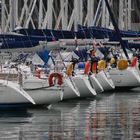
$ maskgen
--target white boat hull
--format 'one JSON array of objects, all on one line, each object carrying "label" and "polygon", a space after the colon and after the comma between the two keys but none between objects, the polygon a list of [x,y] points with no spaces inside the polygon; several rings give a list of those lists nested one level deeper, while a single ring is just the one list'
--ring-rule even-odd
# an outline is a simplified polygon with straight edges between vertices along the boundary
[{"label": "white boat hull", "polygon": [[[51,87],[49,85],[47,80],[41,79],[34,77],[29,77],[23,81],[22,86],[21,86],[15,81],[0,80],[0,87],[1,85],[0,92],[0,104],[13,106],[13,104],[19,106],[19,104],[21,104],[25,105],[34,103],[37,105],[48,105],[53,103],[58,102],[65,99],[71,99],[80,96],[80,94],[78,90],[77,91],[76,86],[74,87],[69,78],[64,79],[63,83],[61,86],[55,85]],[[27,99],[26,97],[27,95]]]},{"label": "white boat hull", "polygon": [[33,90],[47,87],[49,86],[47,80],[48,79],[44,80],[40,79],[35,77],[36,78],[32,77],[31,78],[25,79],[23,83],[23,89],[32,90],[33,88]]},{"label": "white boat hull", "polygon": [[99,82],[95,76],[95,74],[93,74],[89,76],[89,79],[93,87],[97,93],[100,93],[104,91],[103,87],[102,86]]},{"label": "white boat hull", "polygon": [[46,105],[49,105],[53,103],[55,103],[61,101],[60,95],[61,93],[61,88],[55,86],[53,87],[44,88],[40,89],[30,90],[25,90],[33,99],[37,105],[44,105],[42,104]]},{"label": "white boat hull", "polygon": [[108,72],[100,71],[97,75],[96,73],[96,77],[99,82],[100,83],[104,90],[105,91],[111,90],[116,88],[115,87],[115,86],[112,79],[111,78],[109,74],[106,73]]},{"label": "white boat hull", "polygon": [[73,79],[76,85],[77,86],[80,93],[80,97],[83,97],[81,98],[86,97],[92,97],[97,95],[96,90],[95,92],[95,88],[94,90],[90,83],[87,75],[79,75],[74,77],[73,78]]},{"label": "white boat hull", "polygon": [[68,78],[69,77],[65,78],[64,88],[62,89],[64,89],[63,100],[76,98],[80,96],[80,95],[79,91],[74,82],[72,77]]},{"label": "white boat hull", "polygon": [[34,89],[30,87],[30,89],[24,89],[18,84],[10,81],[4,80],[0,80],[0,105],[8,105],[8,107],[12,107],[14,104],[14,108],[16,106],[25,105],[23,106],[30,105],[44,105],[42,104],[48,105],[52,103],[57,102],[61,100],[60,96],[61,92],[61,88],[55,87],[42,88]]},{"label": "white boat hull", "polygon": [[132,88],[139,87],[140,85],[140,77],[136,69],[134,68],[130,68],[130,67],[125,70],[123,70],[113,69],[109,70],[109,75],[110,73],[111,78],[113,81],[115,85],[115,87],[116,89],[121,88],[121,89],[125,87],[128,88]]},{"label": "white boat hull", "polygon": [[[45,88],[50,86],[49,85],[46,77],[46,80],[42,79],[38,79],[33,77],[33,78],[28,79],[24,80],[23,88],[26,89],[28,89],[28,93],[32,91],[32,89],[34,93],[34,91],[37,92],[39,95],[39,92],[42,92],[42,94],[45,93],[45,94],[47,93],[49,94],[51,92],[56,92],[58,96],[59,95],[61,99],[62,100],[63,100],[75,98],[81,95],[80,94],[77,90],[76,92],[76,90],[72,84],[72,79],[68,78],[68,77],[64,79],[62,86],[54,87],[56,86],[49,88]],[[54,97],[48,101],[46,98],[46,102],[48,103],[53,102],[54,99],[55,103],[57,100],[55,101],[55,97]],[[49,95],[49,97],[50,99],[52,95],[56,95],[53,93]]]},{"label": "white boat hull", "polygon": [[29,101],[20,94],[17,92],[19,91],[17,91],[12,88],[5,85],[1,85],[0,88],[0,104],[14,104],[25,103],[29,103]]}]

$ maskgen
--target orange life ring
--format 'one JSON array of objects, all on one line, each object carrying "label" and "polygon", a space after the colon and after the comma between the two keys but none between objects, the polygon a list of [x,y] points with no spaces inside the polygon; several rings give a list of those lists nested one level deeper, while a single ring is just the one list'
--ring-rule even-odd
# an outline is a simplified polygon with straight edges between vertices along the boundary
[{"label": "orange life ring", "polygon": [[131,63],[131,67],[135,67],[137,62],[137,57],[133,57]]},{"label": "orange life ring", "polygon": [[54,72],[56,73],[51,73],[48,78],[49,86],[53,86],[54,85],[53,80],[54,77],[57,78],[58,82],[57,83],[58,85],[62,85],[62,75],[60,73]]},{"label": "orange life ring", "polygon": [[90,69],[90,62],[88,61],[85,63],[84,74],[88,74],[88,73]]}]

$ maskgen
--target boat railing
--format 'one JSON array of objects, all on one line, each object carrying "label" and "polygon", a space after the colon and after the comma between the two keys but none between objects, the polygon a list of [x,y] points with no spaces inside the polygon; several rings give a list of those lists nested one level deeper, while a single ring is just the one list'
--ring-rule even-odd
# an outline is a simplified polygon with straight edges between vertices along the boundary
[{"label": "boat railing", "polygon": [[2,80],[6,80],[7,82],[10,81],[18,82],[18,84],[20,84],[21,87],[23,82],[23,77],[21,73],[19,72],[16,73],[12,71],[7,72],[6,70],[1,70],[0,73],[0,79]]}]

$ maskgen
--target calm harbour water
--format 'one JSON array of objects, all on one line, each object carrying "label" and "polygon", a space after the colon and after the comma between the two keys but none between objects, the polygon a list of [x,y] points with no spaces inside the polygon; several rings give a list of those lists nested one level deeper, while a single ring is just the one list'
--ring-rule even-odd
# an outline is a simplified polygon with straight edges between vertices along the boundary
[{"label": "calm harbour water", "polygon": [[127,92],[109,93],[98,94],[97,98],[94,98],[71,100],[59,103],[52,105],[50,109],[44,108],[29,109],[25,110],[11,111],[0,111],[0,139],[3,140],[136,140],[140,139],[140,88],[135,90]]}]

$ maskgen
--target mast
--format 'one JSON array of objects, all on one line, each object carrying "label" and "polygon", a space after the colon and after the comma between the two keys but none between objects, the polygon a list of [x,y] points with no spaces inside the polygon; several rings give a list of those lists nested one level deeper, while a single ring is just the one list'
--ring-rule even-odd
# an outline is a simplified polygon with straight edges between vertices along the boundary
[{"label": "mast", "polygon": [[123,30],[124,28],[124,9],[123,11],[124,7],[124,1],[123,0],[119,0],[119,29]]},{"label": "mast", "polygon": [[38,27],[40,30],[42,26],[43,16],[43,2],[44,1],[40,0],[39,5],[39,16],[38,21],[39,19],[38,23]]},{"label": "mast", "polygon": [[92,25],[95,26],[97,26],[100,18],[101,17],[101,13],[102,9],[101,10],[102,5],[102,1],[104,0],[100,0],[97,7],[95,15],[93,21]]},{"label": "mast", "polygon": [[1,32],[3,33],[4,32],[5,22],[5,0],[2,0],[1,3]]},{"label": "mast", "polygon": [[131,30],[131,10],[132,4],[131,6],[132,0],[128,0],[128,14],[127,18],[128,24],[128,29]]},{"label": "mast", "polygon": [[120,43],[126,57],[129,62],[129,57],[125,48],[127,45],[127,43],[122,40],[122,36],[116,22],[112,11],[109,5],[108,0],[105,0],[106,5],[110,16],[110,18],[114,27],[115,31],[116,34]]}]

